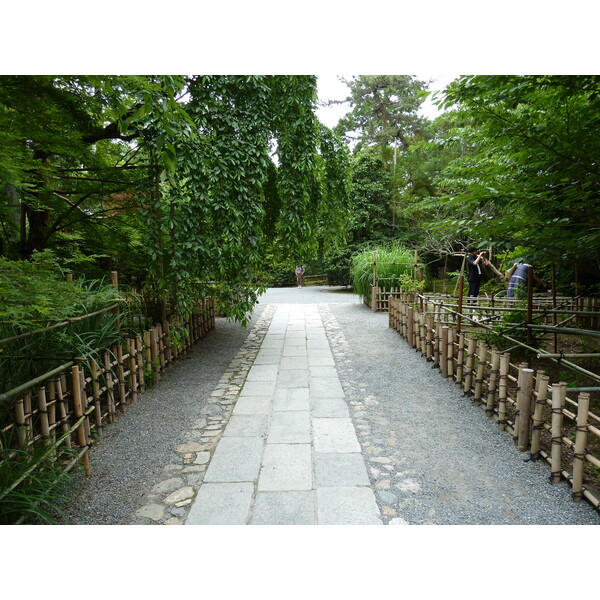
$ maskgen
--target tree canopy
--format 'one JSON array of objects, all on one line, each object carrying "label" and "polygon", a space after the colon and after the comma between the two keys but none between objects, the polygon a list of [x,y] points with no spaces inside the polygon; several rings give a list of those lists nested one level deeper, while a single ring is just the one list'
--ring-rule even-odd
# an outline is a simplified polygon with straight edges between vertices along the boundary
[{"label": "tree canopy", "polygon": [[0,78],[0,159],[2,252],[6,257],[28,259],[33,253],[49,248],[71,261],[112,267],[148,283],[163,299],[170,298],[180,312],[189,310],[190,301],[208,282],[226,284],[220,287],[227,313],[243,321],[263,283],[265,251],[275,245],[292,260],[315,251],[319,244],[335,245],[344,235],[348,196],[347,150],[337,137],[319,123],[314,113],[316,102],[316,78],[312,76],[9,76]]}]

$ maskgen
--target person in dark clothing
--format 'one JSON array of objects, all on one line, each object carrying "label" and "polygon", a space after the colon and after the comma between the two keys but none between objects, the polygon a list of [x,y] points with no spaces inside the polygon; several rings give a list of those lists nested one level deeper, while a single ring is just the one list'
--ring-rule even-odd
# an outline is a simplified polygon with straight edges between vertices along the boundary
[{"label": "person in dark clothing", "polygon": [[469,296],[475,297],[479,295],[479,291],[482,275],[483,274],[482,267],[488,264],[484,257],[485,252],[483,251],[479,252],[477,248],[473,246],[468,248],[467,261],[467,278],[469,286]]},{"label": "person in dark clothing", "polygon": [[547,288],[547,285],[536,275],[532,265],[521,262],[516,264],[506,273],[507,277],[510,277],[506,296],[511,298],[523,295],[526,292],[528,283],[529,269],[531,269],[533,278],[539,284]]}]

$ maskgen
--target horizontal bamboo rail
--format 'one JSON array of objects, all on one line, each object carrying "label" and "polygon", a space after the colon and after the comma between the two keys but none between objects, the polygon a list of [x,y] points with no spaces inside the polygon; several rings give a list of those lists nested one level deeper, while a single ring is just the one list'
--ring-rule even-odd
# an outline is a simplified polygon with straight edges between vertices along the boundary
[{"label": "horizontal bamboo rail", "polygon": [[[215,311],[213,299],[209,297],[200,301],[188,319],[174,318],[139,334],[135,338],[123,339],[120,344],[101,351],[99,360],[89,357],[84,360],[66,363],[0,396],[0,404],[5,415],[13,414],[15,419],[0,424],[0,457],[16,448],[32,452],[34,448],[45,447],[42,458],[60,464],[63,471],[72,469],[76,463],[82,462],[87,474],[91,473],[88,454],[95,438],[101,437],[103,428],[115,421],[118,413],[124,413],[129,405],[135,402],[148,386],[148,378],[154,377],[155,383],[168,368],[192,349],[193,345],[215,327]],[[181,343],[175,343],[175,331],[180,335]],[[21,482],[12,482],[11,489]]]},{"label": "horizontal bamboo rail", "polygon": [[[567,396],[567,384],[562,382],[551,384],[543,371],[529,369],[526,364],[514,365],[510,363],[510,354],[490,347],[467,332],[458,332],[456,324],[444,322],[445,311],[437,303],[424,301],[421,306],[406,295],[389,299],[389,326],[399,332],[401,336],[425,358],[432,361],[443,377],[455,382],[474,403],[484,406],[488,417],[495,419],[500,430],[509,433],[520,451],[529,451],[531,460],[543,459],[551,466],[551,482],[566,480],[572,487],[574,502],[586,498],[596,509],[600,510],[600,490],[590,483],[590,474],[600,466],[600,417],[589,410],[589,394],[581,391],[575,401]],[[570,440],[569,435],[575,435],[575,441]]]}]

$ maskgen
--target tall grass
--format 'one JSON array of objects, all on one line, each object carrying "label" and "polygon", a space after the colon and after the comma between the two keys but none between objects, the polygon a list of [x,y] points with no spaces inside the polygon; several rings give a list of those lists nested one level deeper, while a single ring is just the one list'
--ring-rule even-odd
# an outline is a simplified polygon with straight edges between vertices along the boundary
[{"label": "tall grass", "polygon": [[392,287],[406,289],[414,287],[417,282],[413,279],[414,267],[414,251],[398,243],[385,246],[372,247],[354,255],[351,260],[351,274],[355,293],[370,298],[371,294],[371,286],[373,282],[373,253],[376,252],[378,284],[380,288],[388,290]]},{"label": "tall grass", "polygon": [[[63,471],[60,462],[51,462],[46,459],[46,449],[41,446],[32,453],[18,449],[5,449],[0,452],[0,525],[25,524],[55,524],[58,518],[66,520],[63,508],[68,500],[73,483],[71,474]],[[63,460],[72,451],[62,448],[61,453]]]}]

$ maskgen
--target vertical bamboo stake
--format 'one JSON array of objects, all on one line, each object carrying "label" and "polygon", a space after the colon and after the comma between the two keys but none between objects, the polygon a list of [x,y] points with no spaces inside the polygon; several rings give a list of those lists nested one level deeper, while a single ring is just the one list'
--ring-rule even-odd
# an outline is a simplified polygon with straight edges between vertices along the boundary
[{"label": "vertical bamboo stake", "polygon": [[[75,420],[79,420],[83,415],[81,399],[81,390],[80,385],[79,366],[75,364],[72,368],[72,390],[74,413]],[[84,424],[82,423],[77,430],[78,442],[79,445],[82,449],[88,446]],[[91,474],[90,462],[89,457],[89,453],[85,452],[82,457],[85,472],[86,476]]]},{"label": "vertical bamboo stake", "polygon": [[111,362],[109,352],[105,350],[104,357],[104,365],[106,382],[108,405],[109,423],[114,423],[116,418],[116,411],[114,391],[114,384],[111,367]]},{"label": "vertical bamboo stake", "polygon": [[57,405],[56,396],[56,379],[52,379],[49,381],[48,396],[49,394],[48,403],[48,417],[50,432],[51,443],[55,442],[56,436],[56,403]]},{"label": "vertical bamboo stake", "polygon": [[426,345],[427,351],[426,353],[428,362],[434,360],[433,341],[433,335],[434,319],[433,314],[426,314]]},{"label": "vertical bamboo stake", "polygon": [[[61,427],[62,433],[67,433],[69,429],[68,419],[67,414],[68,414],[67,405],[63,392],[66,387],[66,380],[65,376],[61,374],[61,376],[56,379],[56,390]],[[71,436],[67,436],[65,439],[65,444],[68,448],[72,448]]]},{"label": "vertical bamboo stake", "polygon": [[46,399],[46,391],[45,386],[40,386],[37,391],[38,407],[40,418],[40,427],[41,433],[44,439],[44,445],[49,446],[50,444],[50,433],[48,411]]},{"label": "vertical bamboo stake", "polygon": [[484,372],[487,360],[487,353],[488,347],[486,343],[481,340],[478,344],[477,353],[478,364],[476,372],[473,401],[478,402],[482,399],[483,391],[483,382]]},{"label": "vertical bamboo stake", "polygon": [[580,393],[578,397],[577,424],[574,454],[573,461],[573,490],[572,497],[574,502],[580,502],[583,496],[583,474],[585,463],[589,402],[590,397],[589,393]]},{"label": "vertical bamboo stake", "polygon": [[476,340],[473,338],[469,338],[467,346],[466,365],[466,371],[464,381],[464,386],[463,390],[465,395],[470,395],[473,377],[474,367],[474,361],[476,346]]},{"label": "vertical bamboo stake", "polygon": [[[88,398],[85,389],[85,380],[83,368],[81,365],[79,370],[80,382],[80,395],[83,413],[86,413],[88,408]],[[89,417],[84,420],[84,425],[86,433],[86,438],[88,441],[91,440],[91,423]]]},{"label": "vertical bamboo stake", "polygon": [[162,323],[158,323],[156,327],[157,333],[157,337],[158,355],[160,371],[164,373],[165,363],[165,343],[163,330]]},{"label": "vertical bamboo stake", "polygon": [[19,397],[15,404],[15,418],[17,429],[17,433],[19,445],[20,449],[26,449],[28,442],[28,438],[25,420],[24,397]]},{"label": "vertical bamboo stake", "polygon": [[525,367],[522,371],[520,394],[517,399],[519,410],[520,419],[518,431],[517,446],[520,451],[526,451],[529,447],[530,422],[531,418],[531,404],[533,381],[533,370]]},{"label": "vertical bamboo stake", "polygon": [[465,333],[459,333],[458,338],[457,366],[456,373],[456,382],[461,388],[463,384],[464,368],[464,361],[465,339]]},{"label": "vertical bamboo stake", "polygon": [[129,378],[131,394],[131,402],[137,402],[138,390],[137,372],[136,363],[136,350],[135,339],[128,339],[127,343],[129,348],[129,371],[130,373]]},{"label": "vertical bamboo stake", "polygon": [[123,415],[126,411],[126,405],[127,401],[125,391],[125,380],[123,362],[123,354],[121,345],[120,340],[116,347],[117,363],[117,377],[119,397],[119,405],[120,411]]},{"label": "vertical bamboo stake", "polygon": [[135,341],[136,345],[136,359],[138,374],[138,378],[139,388],[140,394],[145,394],[144,365],[144,359],[142,336],[138,333]]},{"label": "vertical bamboo stake", "polygon": [[561,382],[552,386],[552,403],[551,440],[552,444],[551,449],[551,483],[557,483],[561,481],[562,463],[561,454],[562,456],[562,436],[563,408],[565,403],[567,383]]},{"label": "vertical bamboo stake", "polygon": [[414,310],[412,306],[409,306],[407,310],[407,336],[409,345],[413,346],[413,331],[414,323],[413,314]]},{"label": "vertical bamboo stake", "polygon": [[155,384],[158,384],[160,377],[160,362],[158,354],[157,333],[157,328],[153,327],[150,331],[150,339],[151,361],[152,367],[154,371],[155,377]]},{"label": "vertical bamboo stake", "polygon": [[93,358],[90,362],[91,375],[92,379],[92,393],[95,410],[95,418],[96,430],[98,437],[102,437],[102,429],[103,425],[102,420],[102,413],[100,395],[99,389],[100,389],[99,383],[98,366]]},{"label": "vertical bamboo stake", "polygon": [[442,326],[441,329],[440,344],[441,346],[440,351],[441,349],[440,366],[442,375],[446,380],[448,376],[448,326]]},{"label": "vertical bamboo stake", "polygon": [[531,442],[531,457],[534,461],[539,459],[540,455],[540,437],[544,421],[544,409],[546,405],[549,381],[549,377],[544,374],[539,370],[537,374],[535,407],[534,411],[533,420]]},{"label": "vertical bamboo stake", "polygon": [[450,327],[448,333],[448,339],[447,362],[447,374],[449,382],[454,380],[454,345],[455,333],[456,331],[454,327]]},{"label": "vertical bamboo stake", "polygon": [[27,391],[23,396],[23,400],[24,418],[25,425],[26,437],[28,441],[33,441],[34,435],[32,413],[31,392]]},{"label": "vertical bamboo stake", "polygon": [[500,356],[499,381],[498,392],[498,426],[500,431],[506,431],[507,397],[508,379],[510,355],[507,353],[502,353]]},{"label": "vertical bamboo stake", "polygon": [[498,350],[493,349],[491,353],[491,367],[489,379],[488,391],[486,407],[486,416],[490,418],[493,416],[494,410],[495,399],[497,391],[498,378],[499,374],[500,354]]}]

